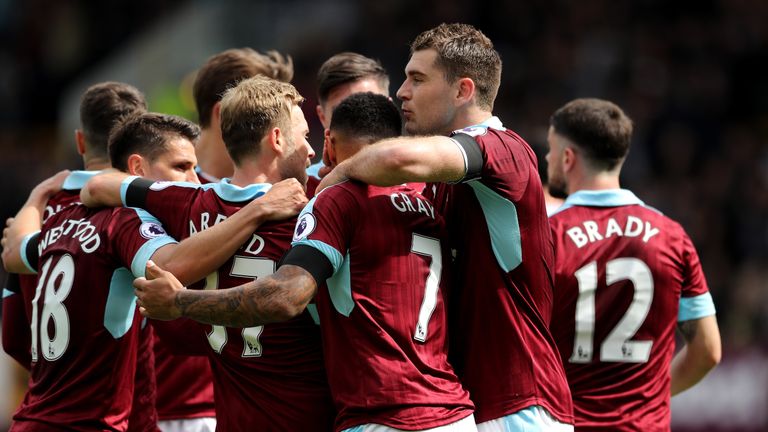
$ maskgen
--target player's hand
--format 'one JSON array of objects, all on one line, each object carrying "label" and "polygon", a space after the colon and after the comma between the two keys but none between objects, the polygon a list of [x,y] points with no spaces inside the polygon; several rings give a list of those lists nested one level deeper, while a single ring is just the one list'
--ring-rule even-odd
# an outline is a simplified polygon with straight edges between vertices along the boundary
[{"label": "player's hand", "polygon": [[324,145],[322,155],[323,166],[319,169],[318,173],[318,177],[322,179],[332,170],[332,163],[328,154],[326,145]]},{"label": "player's hand", "polygon": [[316,194],[328,187],[348,180],[348,178],[344,172],[340,167],[343,168],[343,165],[340,164],[323,177],[316,189]]},{"label": "player's hand", "polygon": [[31,192],[30,197],[34,196],[46,201],[53,195],[61,191],[64,182],[71,172],[68,170],[62,170],[53,176],[45,180],[36,186]]},{"label": "player's hand", "polygon": [[181,317],[181,311],[176,303],[176,297],[179,291],[186,289],[173,274],[162,269],[150,260],[147,263],[145,277],[135,279],[133,286],[140,312],[143,316],[161,320],[172,320]]},{"label": "player's hand", "polygon": [[265,216],[265,220],[283,220],[296,215],[304,208],[308,201],[304,187],[299,181],[294,178],[290,178],[279,182],[273,185],[271,189],[262,197],[249,203],[246,207],[253,206],[260,206]]}]

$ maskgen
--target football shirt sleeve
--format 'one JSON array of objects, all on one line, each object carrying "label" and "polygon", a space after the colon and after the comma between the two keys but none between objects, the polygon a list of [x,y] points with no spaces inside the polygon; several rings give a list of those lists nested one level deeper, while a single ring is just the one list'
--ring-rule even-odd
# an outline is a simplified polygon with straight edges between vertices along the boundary
[{"label": "football shirt sleeve", "polygon": [[685,321],[702,318],[708,316],[715,315],[715,308],[711,294],[710,294],[697,252],[690,238],[684,232],[683,237],[683,253],[682,262],[684,266],[683,283],[679,307],[678,317],[678,321]]},{"label": "football shirt sleeve", "polygon": [[324,281],[336,310],[344,316],[348,316],[354,308],[351,291],[349,247],[358,222],[361,216],[360,204],[354,191],[359,190],[347,183],[343,183],[324,190],[309,202],[298,218],[292,245],[294,248],[301,246],[312,248],[325,257],[332,269],[332,276],[322,280],[326,273],[319,272],[311,267],[304,267],[320,282]]},{"label": "football shirt sleeve", "polygon": [[281,260],[277,267],[284,265],[295,265],[300,267],[312,275],[318,287],[322,285],[327,279],[333,275],[334,271],[333,266],[327,256],[317,248],[311,246],[299,244],[291,248]]},{"label": "football shirt sleeve", "polygon": [[24,299],[20,292],[21,288],[18,274],[9,274],[7,281],[3,290],[2,317],[2,346],[4,351],[21,365],[28,370],[30,369],[31,361],[30,347],[31,343],[31,331],[25,310]]},{"label": "football shirt sleeve", "polygon": [[192,183],[176,182],[153,182],[141,177],[132,176],[124,179],[121,185],[121,199],[124,206],[140,208],[145,210],[160,220],[171,235],[181,238],[185,232],[191,210],[200,186]]},{"label": "football shirt sleeve", "polygon": [[145,274],[146,263],[158,249],[168,244],[177,243],[175,239],[168,235],[160,222],[156,218],[145,211],[137,208],[121,209],[116,209],[109,226],[108,235],[110,243],[110,248],[120,260],[122,265],[130,269],[134,276],[142,278]]},{"label": "football shirt sleeve", "polygon": [[302,211],[297,221],[292,246],[302,245],[314,248],[323,253],[332,265],[334,274],[338,271],[347,252],[355,228],[355,224],[359,217],[359,207],[356,199],[346,188],[334,186],[312,199]]},{"label": "football shirt sleeve", "polygon": [[467,183],[471,186],[481,183],[491,191],[503,198],[513,202],[518,201],[526,191],[531,175],[532,167],[536,166],[535,156],[523,140],[513,133],[484,127],[482,131],[472,135],[457,131],[451,138],[457,143],[464,154],[467,166],[467,174],[458,182]]}]

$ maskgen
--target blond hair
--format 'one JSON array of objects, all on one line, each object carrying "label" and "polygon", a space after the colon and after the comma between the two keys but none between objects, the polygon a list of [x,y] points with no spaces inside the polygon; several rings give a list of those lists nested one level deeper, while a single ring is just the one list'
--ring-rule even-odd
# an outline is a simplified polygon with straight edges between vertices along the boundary
[{"label": "blond hair", "polygon": [[278,127],[287,133],[290,129],[292,107],[300,104],[305,100],[292,85],[284,82],[262,76],[255,76],[240,82],[237,86],[226,91],[221,102],[221,127],[222,137],[230,156],[235,164],[239,165],[244,158],[257,155],[259,151],[261,141],[271,128]]}]

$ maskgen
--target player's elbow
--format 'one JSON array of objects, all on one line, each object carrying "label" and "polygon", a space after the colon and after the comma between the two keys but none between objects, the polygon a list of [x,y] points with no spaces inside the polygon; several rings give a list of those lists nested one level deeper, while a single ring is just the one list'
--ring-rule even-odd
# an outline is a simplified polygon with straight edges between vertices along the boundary
[{"label": "player's elbow", "polygon": [[306,305],[301,305],[297,302],[290,299],[285,299],[283,300],[274,302],[270,309],[270,320],[274,322],[280,322],[287,321],[299,315],[304,309]]},{"label": "player's elbow", "polygon": [[717,344],[713,344],[707,349],[702,357],[702,362],[705,367],[710,370],[717,366],[721,362],[722,356],[722,352],[719,340]]},{"label": "player's elbow", "polygon": [[720,362],[722,357],[722,353],[719,335],[718,337],[712,336],[708,337],[703,343],[695,344],[689,348],[689,352],[693,355],[695,367],[703,374],[706,374],[717,366]]},{"label": "player's elbow", "polygon": [[103,179],[99,176],[95,176],[85,184],[80,193],[80,199],[83,204],[89,207],[95,207],[101,205],[100,196],[103,192],[104,188]]},{"label": "player's elbow", "polygon": [[301,314],[305,309],[308,302],[305,295],[303,295],[302,284],[290,279],[280,279],[273,276],[265,280],[271,287],[267,288],[271,293],[270,300],[266,302],[269,310],[268,312],[269,320],[273,322],[280,322],[289,320]]},{"label": "player's elbow", "polygon": [[205,274],[201,274],[200,267],[193,262],[190,262],[186,259],[179,257],[175,259],[168,259],[162,256],[155,258],[153,255],[152,259],[157,265],[174,275],[184,286],[188,286],[197,281],[205,277]]},{"label": "player's elbow", "polygon": [[13,250],[4,249],[1,255],[4,269],[7,273],[25,274],[29,274],[31,273],[24,264],[19,255]]}]

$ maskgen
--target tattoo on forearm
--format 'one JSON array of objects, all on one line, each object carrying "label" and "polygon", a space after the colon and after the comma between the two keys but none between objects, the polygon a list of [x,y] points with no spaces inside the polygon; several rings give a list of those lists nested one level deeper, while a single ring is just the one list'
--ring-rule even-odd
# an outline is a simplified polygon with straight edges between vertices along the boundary
[{"label": "tattoo on forearm", "polygon": [[284,266],[277,273],[234,288],[209,291],[199,290],[187,290],[176,297],[176,305],[184,316],[204,323],[239,328],[250,327],[285,320],[301,312],[312,297],[316,289],[315,282],[311,275],[300,267],[292,266]]}]

